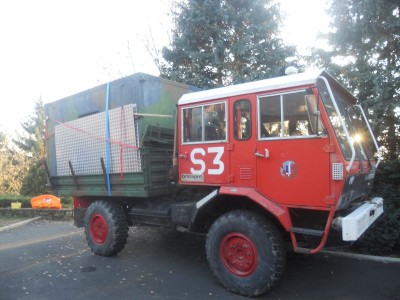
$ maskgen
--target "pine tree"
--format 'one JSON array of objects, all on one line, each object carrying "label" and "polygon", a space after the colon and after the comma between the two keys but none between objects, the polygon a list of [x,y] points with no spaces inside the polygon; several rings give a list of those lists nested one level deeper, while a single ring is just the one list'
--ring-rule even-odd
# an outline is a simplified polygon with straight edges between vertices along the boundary
[{"label": "pine tree", "polygon": [[286,64],[286,58],[294,56],[295,52],[294,48],[285,46],[278,36],[281,19],[279,12],[279,6],[269,0],[226,0],[222,1],[206,0],[188,0],[176,3],[174,16],[175,28],[173,32],[172,43],[170,47],[164,47],[162,53],[167,64],[161,68],[161,76],[198,87],[207,88],[237,83],[283,75]]},{"label": "pine tree", "polygon": [[[346,82],[348,86],[357,96],[373,125],[378,141],[385,149],[384,160],[379,166],[376,175],[373,193],[384,197],[385,213],[373,229],[369,230],[364,238],[365,248],[372,253],[389,253],[400,249],[400,114],[400,2],[396,0],[336,0],[331,2],[330,12],[332,19],[332,31],[327,36],[332,47],[331,51],[316,50],[314,55],[319,55],[321,64],[327,66],[330,71],[343,78],[350,78]],[[344,65],[334,64],[340,58],[345,61]]]},{"label": "pine tree", "polygon": [[[385,148],[385,158],[391,160],[400,158],[400,15],[400,2],[396,0],[334,0],[329,11],[332,18],[332,31],[327,36],[328,40],[332,47],[332,51],[318,50],[314,53],[324,59],[320,63],[347,82],[349,89],[355,93],[362,104],[366,108],[380,142]],[[341,60],[341,65],[334,63]],[[343,61],[347,61],[343,67]]]},{"label": "pine tree", "polygon": [[15,150],[10,144],[7,135],[1,132],[0,133],[0,170],[1,168],[0,177],[0,195],[19,194],[24,176],[25,176],[28,170],[28,161],[25,155],[19,151]]},{"label": "pine tree", "polygon": [[44,140],[45,118],[45,113],[43,103],[40,98],[35,104],[34,110],[32,116],[28,117],[21,125],[25,132],[23,135],[18,135],[18,139],[13,141],[26,155],[29,159],[30,163],[30,167],[22,183],[20,193],[24,195],[36,195],[48,192],[48,187],[46,187],[47,179],[43,164],[45,153]]}]

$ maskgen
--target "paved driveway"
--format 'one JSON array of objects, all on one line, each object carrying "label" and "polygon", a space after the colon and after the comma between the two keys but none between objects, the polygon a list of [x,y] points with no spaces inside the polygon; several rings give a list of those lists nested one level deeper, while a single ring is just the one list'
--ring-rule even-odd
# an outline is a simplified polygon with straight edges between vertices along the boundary
[{"label": "paved driveway", "polygon": [[[0,232],[0,299],[133,299],[246,299],[240,296],[229,293],[218,283],[209,270],[205,256],[204,238],[151,228],[131,228],[128,243],[125,248],[118,256],[105,258],[93,255],[87,247],[83,231],[73,227],[72,222],[57,222],[38,221],[11,231]],[[284,278],[274,290],[257,299],[400,299],[400,265],[343,258],[322,254],[311,256],[297,255],[291,254],[288,259],[288,264]]]}]

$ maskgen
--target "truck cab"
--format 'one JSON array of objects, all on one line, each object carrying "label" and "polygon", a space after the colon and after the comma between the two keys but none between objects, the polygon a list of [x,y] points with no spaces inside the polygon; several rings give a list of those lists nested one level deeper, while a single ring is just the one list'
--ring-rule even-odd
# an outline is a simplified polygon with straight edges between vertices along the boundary
[{"label": "truck cab", "polygon": [[[299,252],[316,253],[325,245],[332,224],[342,229],[344,241],[358,238],[364,231],[382,212],[382,199],[375,199],[370,207],[373,211],[367,219],[365,214],[356,218],[364,218],[362,226],[354,220],[343,227],[343,215],[348,214],[368,198],[379,159],[379,148],[363,111],[353,96],[326,72],[298,74],[183,95],[178,104],[178,148],[179,184],[183,186],[214,186],[219,195],[207,200],[211,202],[225,194],[233,199],[247,199],[258,206],[267,209],[290,235],[294,250]],[[320,237],[316,245],[303,248],[300,244],[311,237]]]}]

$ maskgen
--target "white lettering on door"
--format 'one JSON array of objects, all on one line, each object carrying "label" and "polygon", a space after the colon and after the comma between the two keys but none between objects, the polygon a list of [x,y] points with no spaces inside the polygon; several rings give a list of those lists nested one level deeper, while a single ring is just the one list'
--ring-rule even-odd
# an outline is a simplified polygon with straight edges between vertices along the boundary
[{"label": "white lettering on door", "polygon": [[[207,174],[212,175],[221,175],[224,171],[224,164],[221,159],[223,155],[224,151],[224,147],[207,147],[207,153],[211,154],[215,154],[213,159],[213,163],[212,168],[208,168]],[[206,165],[205,161],[201,158],[199,158],[199,155],[206,156],[206,151],[202,148],[194,148],[190,154],[191,163],[198,166],[197,168],[190,168],[191,174],[199,175],[204,173],[206,169]]]},{"label": "white lettering on door", "polygon": [[221,160],[221,158],[224,152],[224,147],[209,147],[208,149],[208,153],[216,153],[216,156],[214,157],[213,164],[219,166],[217,169],[208,169],[208,174],[211,175],[219,175],[223,173],[224,169],[224,164]]},{"label": "white lettering on door", "polygon": [[200,167],[200,169],[195,170],[197,169],[191,168],[190,170],[192,174],[199,175],[204,173],[206,167],[205,164],[204,160],[195,158],[195,155],[198,154],[205,156],[206,153],[205,153],[204,149],[200,148],[196,148],[194,149],[193,149],[190,155],[191,162],[195,165],[199,165]]}]

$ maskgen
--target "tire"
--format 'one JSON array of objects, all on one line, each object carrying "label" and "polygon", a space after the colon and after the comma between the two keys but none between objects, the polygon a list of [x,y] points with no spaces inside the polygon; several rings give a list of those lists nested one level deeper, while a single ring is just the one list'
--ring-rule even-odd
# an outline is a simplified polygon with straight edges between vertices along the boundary
[{"label": "tire", "polygon": [[84,221],[86,238],[88,244],[91,249],[96,255],[105,256],[110,256],[115,255],[123,249],[127,241],[129,228],[128,227],[126,217],[122,208],[118,204],[105,201],[94,201],[89,207],[86,212]]},{"label": "tire", "polygon": [[286,263],[286,255],[282,238],[275,225],[259,214],[250,211],[242,210],[236,210],[227,213],[218,218],[211,227],[208,233],[206,243],[206,250],[208,262],[212,271],[222,285],[229,291],[245,296],[257,296],[265,293],[275,286],[282,276]]}]

